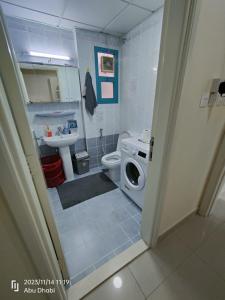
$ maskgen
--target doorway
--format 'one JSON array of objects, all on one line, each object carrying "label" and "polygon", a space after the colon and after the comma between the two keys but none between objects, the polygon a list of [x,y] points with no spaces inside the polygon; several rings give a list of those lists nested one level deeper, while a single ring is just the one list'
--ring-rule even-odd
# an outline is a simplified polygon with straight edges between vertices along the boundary
[{"label": "doorway", "polygon": [[[26,154],[30,163],[31,161],[31,171],[34,173],[32,174],[35,181],[35,176],[38,172],[35,175],[35,173],[36,169],[35,171],[32,167],[32,159],[35,159],[35,157],[32,157],[33,153],[33,149],[31,149],[30,154],[27,150],[26,147],[27,147],[29,143],[27,144],[23,138],[23,136],[22,132],[20,132],[22,143],[23,141],[23,145],[27,153]],[[147,241],[149,245],[150,244],[151,234],[148,233],[152,230],[152,228],[151,226],[154,222],[154,216],[151,221],[152,224],[150,226],[149,226],[151,230],[146,230],[147,226],[146,225],[144,230],[143,230],[145,237],[146,243]],[[19,118],[17,120],[18,114],[22,113],[23,115],[23,107],[19,107],[19,111],[17,113],[15,110],[15,106],[14,109],[14,116],[17,122],[19,130],[21,129],[21,124]],[[12,108],[14,106],[13,102],[12,104]],[[22,103],[20,98],[20,104]],[[25,116],[25,122],[27,121]],[[30,134],[27,135],[30,137]],[[40,187],[39,185],[40,189],[41,189],[41,184]],[[145,208],[144,206],[144,210],[145,212]],[[31,156],[29,157],[28,157],[29,155]],[[37,185],[37,180],[36,183]],[[167,17],[169,17],[168,15]],[[182,20],[182,17],[181,18]],[[165,32],[164,33],[165,35]],[[166,119],[165,120],[166,122]],[[38,170],[39,172],[39,169]],[[42,185],[43,187],[43,184]],[[43,201],[43,198],[42,199]],[[151,212],[152,214],[152,211]],[[147,221],[147,218],[146,219]]]}]

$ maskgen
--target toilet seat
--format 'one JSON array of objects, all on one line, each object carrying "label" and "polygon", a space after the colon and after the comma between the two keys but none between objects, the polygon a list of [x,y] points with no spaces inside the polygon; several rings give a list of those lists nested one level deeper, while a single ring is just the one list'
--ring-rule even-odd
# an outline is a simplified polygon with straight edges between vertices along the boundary
[{"label": "toilet seat", "polygon": [[103,156],[101,161],[104,166],[108,168],[113,168],[119,166],[121,162],[121,155],[120,151],[116,151],[111,153],[110,153]]}]

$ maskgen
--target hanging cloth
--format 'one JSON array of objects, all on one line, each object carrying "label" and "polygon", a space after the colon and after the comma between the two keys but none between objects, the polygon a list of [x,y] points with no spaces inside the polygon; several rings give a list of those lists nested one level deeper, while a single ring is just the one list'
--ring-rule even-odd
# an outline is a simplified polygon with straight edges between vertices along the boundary
[{"label": "hanging cloth", "polygon": [[85,79],[85,83],[84,87],[83,96],[85,100],[85,107],[88,112],[92,115],[94,115],[94,111],[97,106],[96,96],[95,93],[92,83],[92,78],[88,70],[86,73]]}]

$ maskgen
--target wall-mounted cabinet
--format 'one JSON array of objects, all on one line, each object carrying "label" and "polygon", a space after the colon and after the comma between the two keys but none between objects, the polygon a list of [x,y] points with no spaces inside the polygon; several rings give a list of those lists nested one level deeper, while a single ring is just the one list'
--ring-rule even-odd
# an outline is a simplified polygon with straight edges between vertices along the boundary
[{"label": "wall-mounted cabinet", "polygon": [[79,71],[77,68],[69,67],[59,67],[58,70],[59,85],[61,93],[61,102],[81,101],[81,98],[80,84],[79,77]]},{"label": "wall-mounted cabinet", "polygon": [[80,101],[81,99],[80,83],[79,76],[79,72],[78,68],[67,66],[62,66],[42,65],[34,64],[24,63],[20,65],[21,74],[21,78],[23,81],[23,86],[26,90],[26,101],[30,103],[36,103],[63,102],[67,102]]}]

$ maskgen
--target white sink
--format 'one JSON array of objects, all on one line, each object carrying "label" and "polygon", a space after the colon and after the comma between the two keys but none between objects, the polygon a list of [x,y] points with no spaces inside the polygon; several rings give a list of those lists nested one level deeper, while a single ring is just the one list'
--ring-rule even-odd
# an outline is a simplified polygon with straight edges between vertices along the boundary
[{"label": "white sink", "polygon": [[79,136],[77,133],[71,133],[73,134],[68,134],[64,135],[48,137],[43,137],[43,140],[48,146],[53,147],[58,147],[59,149],[60,155],[62,159],[63,163],[64,172],[67,180],[72,180],[74,179],[73,168],[71,159],[71,155],[69,146],[73,144],[78,140]]},{"label": "white sink", "polygon": [[73,134],[68,134],[62,135],[64,134],[57,136],[47,137],[43,137],[44,142],[49,146],[52,147],[62,147],[69,146],[73,144],[78,140],[79,136],[77,133],[71,133]]}]

